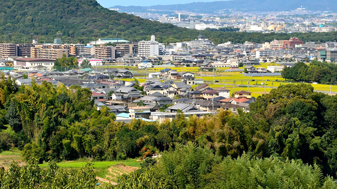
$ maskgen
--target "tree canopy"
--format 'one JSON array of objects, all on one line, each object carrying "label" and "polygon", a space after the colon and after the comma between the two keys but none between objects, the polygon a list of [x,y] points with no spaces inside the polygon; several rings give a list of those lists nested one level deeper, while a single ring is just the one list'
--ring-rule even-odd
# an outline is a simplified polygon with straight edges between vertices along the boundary
[{"label": "tree canopy", "polygon": [[300,62],[296,64],[292,67],[285,67],[282,72],[282,76],[283,78],[292,80],[296,81],[315,82],[325,84],[336,84],[337,82],[337,65],[334,63],[321,62],[314,60],[308,65],[302,62]]}]

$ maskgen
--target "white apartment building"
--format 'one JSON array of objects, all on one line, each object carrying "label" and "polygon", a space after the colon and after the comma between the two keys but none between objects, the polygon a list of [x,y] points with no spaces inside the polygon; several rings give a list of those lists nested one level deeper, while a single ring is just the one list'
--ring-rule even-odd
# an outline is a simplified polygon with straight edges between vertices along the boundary
[{"label": "white apartment building", "polygon": [[161,55],[165,48],[165,46],[161,44],[156,41],[155,42],[155,37],[153,34],[150,41],[142,41],[138,42],[138,56],[143,57],[149,57]]},{"label": "white apartment building", "polygon": [[14,68],[19,69],[23,69],[40,70],[50,70],[53,68],[55,60],[54,59],[50,59],[32,58],[17,58],[19,59],[15,59],[14,64]]},{"label": "white apartment building", "polygon": [[271,56],[272,55],[272,51],[268,50],[258,50],[260,51],[256,51],[256,58],[265,57]]}]

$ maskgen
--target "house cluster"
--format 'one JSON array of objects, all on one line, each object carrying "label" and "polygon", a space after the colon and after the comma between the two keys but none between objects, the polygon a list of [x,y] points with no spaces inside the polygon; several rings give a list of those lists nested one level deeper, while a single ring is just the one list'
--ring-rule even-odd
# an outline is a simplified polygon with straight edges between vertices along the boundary
[{"label": "house cluster", "polygon": [[[194,73],[186,72],[179,72],[169,69],[164,69],[158,72],[158,78],[148,78],[145,82],[140,83],[136,80],[123,81],[117,78],[133,78],[133,74],[129,70],[119,69],[106,69],[98,71],[94,71],[89,68],[80,70],[70,70],[65,72],[53,71],[49,71],[12,72],[14,71],[5,72],[5,77],[15,77],[17,86],[26,85],[31,85],[33,78],[39,84],[45,81],[57,85],[63,84],[67,87],[74,85],[78,85],[84,88],[88,88],[92,92],[91,97],[95,104],[98,110],[107,107],[117,116],[117,121],[129,122],[133,119],[141,119],[147,121],[157,121],[161,122],[165,120],[174,118],[177,112],[183,112],[186,117],[193,115],[200,117],[214,113],[221,108],[227,110],[237,113],[239,107],[245,112],[249,112],[249,104],[256,99],[251,98],[251,93],[246,91],[240,91],[230,94],[230,91],[224,87],[218,88],[211,88],[201,80],[196,80]],[[193,88],[196,84],[198,86]]]},{"label": "house cluster", "polygon": [[[246,91],[239,91],[231,95],[229,90],[225,88],[211,88],[206,84],[199,84],[196,88],[192,88],[193,83],[189,83],[183,78],[194,78],[194,74],[188,73],[179,73],[182,77],[181,81],[177,82],[170,79],[161,80],[154,78],[148,79],[145,83],[139,84],[134,81],[126,82],[120,82],[111,80],[105,81],[98,81],[90,87],[86,86],[92,90],[92,97],[99,109],[105,106],[109,107],[117,116],[117,121],[129,122],[132,119],[141,119],[145,121],[157,121],[161,122],[167,119],[172,119],[176,116],[177,112],[183,112],[186,117],[193,115],[200,117],[214,113],[221,108],[227,110],[237,113],[240,107],[245,112],[249,112],[249,104],[256,100],[251,97],[251,93]],[[160,74],[171,76],[171,72],[166,70]]]}]

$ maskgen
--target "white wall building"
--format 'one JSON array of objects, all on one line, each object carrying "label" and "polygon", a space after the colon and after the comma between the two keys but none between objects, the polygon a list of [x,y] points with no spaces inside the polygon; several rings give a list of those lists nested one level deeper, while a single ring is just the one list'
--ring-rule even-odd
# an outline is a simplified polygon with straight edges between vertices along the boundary
[{"label": "white wall building", "polygon": [[258,50],[260,51],[256,51],[256,58],[265,57],[271,56],[272,52],[273,51],[267,50]]},{"label": "white wall building", "polygon": [[267,70],[273,73],[277,72],[281,72],[283,70],[283,66],[267,66]]},{"label": "white wall building", "polygon": [[34,69],[43,70],[50,70],[53,68],[55,60],[51,59],[30,58],[29,58],[17,58],[19,59],[15,59],[14,64],[14,68],[17,69],[29,69],[36,70]]},{"label": "white wall building", "polygon": [[156,41],[155,42],[155,37],[153,34],[150,41],[142,41],[138,42],[138,56],[143,57],[147,57],[158,56],[162,54],[161,52],[164,51],[165,47],[165,46],[161,44]]}]

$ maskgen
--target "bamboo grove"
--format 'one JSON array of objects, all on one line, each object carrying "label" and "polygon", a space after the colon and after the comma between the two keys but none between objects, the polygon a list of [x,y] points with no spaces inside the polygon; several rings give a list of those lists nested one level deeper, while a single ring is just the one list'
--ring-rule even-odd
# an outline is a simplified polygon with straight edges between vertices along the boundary
[{"label": "bamboo grove", "polygon": [[221,158],[229,157],[238,158],[245,154],[255,158],[263,158],[276,157],[282,160],[299,160],[306,164],[315,165],[326,175],[336,177],[337,165],[337,142],[336,133],[337,97],[314,92],[312,86],[304,84],[284,85],[272,90],[270,94],[259,97],[256,102],[250,105],[250,112],[245,114],[241,111],[236,115],[220,109],[216,115],[199,118],[192,116],[186,119],[182,112],[178,113],[172,122],[168,120],[163,123],[150,123],[139,120],[134,120],[130,123],[115,122],[116,116],[109,112],[109,108],[102,108],[99,112],[91,99],[91,90],[76,86],[72,86],[68,88],[61,84],[57,86],[44,82],[40,85],[33,81],[31,86],[17,86],[14,79],[6,78],[2,75],[0,81],[0,121],[1,125],[0,140],[0,150],[7,150],[13,147],[21,148],[23,160],[51,161],[72,160],[79,158],[88,157],[98,160],[112,160],[139,157],[145,158],[151,154],[175,149],[179,145],[193,143],[199,147],[212,150],[215,155]]}]

